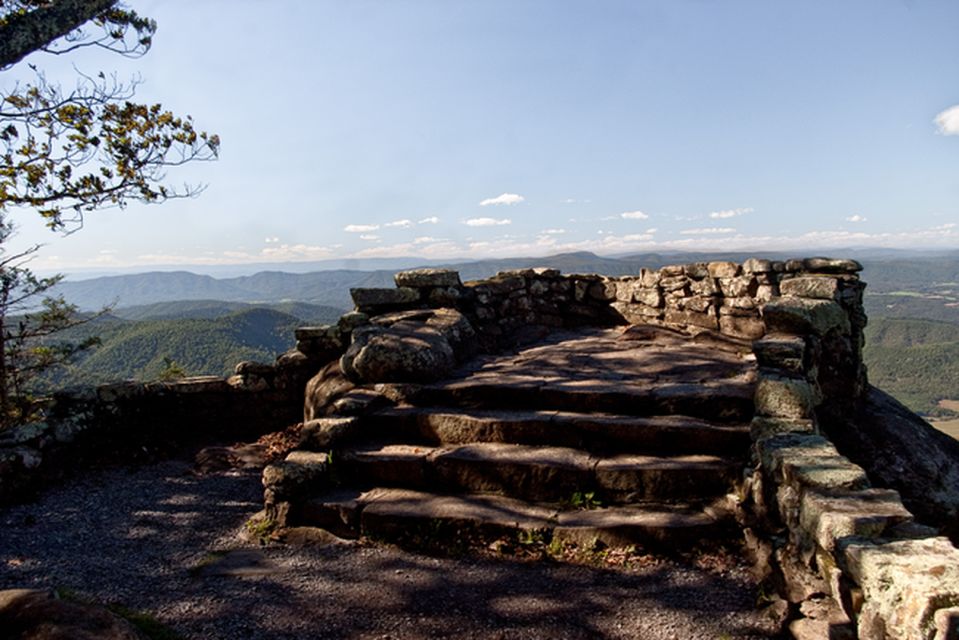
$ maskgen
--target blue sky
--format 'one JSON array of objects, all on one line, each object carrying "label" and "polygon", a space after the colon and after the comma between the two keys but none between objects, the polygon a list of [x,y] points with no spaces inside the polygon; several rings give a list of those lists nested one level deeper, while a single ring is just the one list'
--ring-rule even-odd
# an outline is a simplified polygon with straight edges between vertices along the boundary
[{"label": "blue sky", "polygon": [[[824,250],[858,247],[958,248],[959,235],[959,1],[885,0],[826,2],[713,1],[399,0],[362,1],[129,0],[129,5],[160,23],[153,50],[135,62],[96,52],[59,58],[37,55],[29,60],[68,84],[79,69],[143,76],[138,98],[193,115],[199,126],[222,136],[221,160],[171,172],[170,181],[208,184],[200,198],[89,214],[82,229],[64,238],[45,230],[31,211],[15,210],[21,243],[44,242],[36,267],[66,270],[300,261],[345,257],[418,256],[441,259],[546,254],[579,249],[608,254],[670,249]],[[24,73],[23,65],[0,76],[5,85]]]}]

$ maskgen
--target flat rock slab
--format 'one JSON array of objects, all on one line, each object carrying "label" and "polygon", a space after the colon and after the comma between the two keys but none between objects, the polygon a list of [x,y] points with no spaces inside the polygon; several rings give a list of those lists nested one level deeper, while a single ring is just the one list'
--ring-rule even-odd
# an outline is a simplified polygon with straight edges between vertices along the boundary
[{"label": "flat rock slab", "polygon": [[553,525],[556,514],[555,509],[497,495],[439,495],[417,491],[382,489],[369,496],[368,501],[361,514],[361,526],[364,533],[374,535],[402,534],[417,525],[430,526],[438,522],[495,533],[506,531],[544,529]]},{"label": "flat rock slab", "polygon": [[629,329],[590,329],[563,331],[550,335],[546,342],[511,354],[476,358],[443,381],[412,390],[408,398],[413,404],[459,405],[463,406],[610,412],[637,415],[678,413],[707,419],[742,420],[751,417],[756,375],[755,359],[740,346],[719,340],[707,341],[669,331],[650,340],[635,340]]},{"label": "flat rock slab", "polygon": [[599,542],[612,547],[620,547],[639,543],[685,546],[714,537],[721,524],[702,511],[679,506],[659,505],[655,506],[636,506],[564,512],[559,514],[553,534],[556,540],[590,545]]}]

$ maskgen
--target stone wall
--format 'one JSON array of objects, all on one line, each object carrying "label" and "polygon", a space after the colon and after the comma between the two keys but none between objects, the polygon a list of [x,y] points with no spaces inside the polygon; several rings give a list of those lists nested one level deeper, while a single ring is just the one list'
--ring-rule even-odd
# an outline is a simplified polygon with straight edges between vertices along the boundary
[{"label": "stone wall", "polygon": [[233,442],[280,430],[301,420],[305,382],[320,365],[301,354],[293,353],[282,356],[275,365],[244,362],[237,365],[235,375],[225,379],[213,376],[196,377],[166,382],[120,382],[92,388],[67,390],[55,394],[42,422],[37,422],[0,432],[0,503],[19,500],[58,477],[94,464],[119,464],[170,453],[188,445],[219,440]]},{"label": "stone wall", "polygon": [[[759,370],[752,430],[755,470],[745,487],[755,520],[746,532],[755,560],[767,582],[790,603],[798,617],[789,627],[796,638],[858,638],[862,640],[942,640],[959,637],[959,551],[934,528],[917,524],[894,489],[873,487],[864,469],[843,456],[823,432],[836,432],[864,401],[865,377],[859,358],[864,320],[855,296],[844,296],[841,290],[827,298],[821,281],[805,283],[796,277],[797,286],[808,293],[813,286],[818,295],[807,298],[785,296],[770,301],[762,310],[767,333],[753,344]],[[865,432],[870,425],[857,425]]]}]

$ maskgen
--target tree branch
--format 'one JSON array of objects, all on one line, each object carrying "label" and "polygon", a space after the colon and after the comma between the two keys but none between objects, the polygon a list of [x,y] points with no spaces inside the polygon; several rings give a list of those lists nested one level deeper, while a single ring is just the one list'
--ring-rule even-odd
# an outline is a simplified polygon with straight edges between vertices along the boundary
[{"label": "tree branch", "polygon": [[80,26],[114,7],[118,0],[59,0],[46,6],[24,12],[11,14],[0,25],[0,69],[4,69],[20,61],[31,53],[49,46],[52,42],[77,30]]}]

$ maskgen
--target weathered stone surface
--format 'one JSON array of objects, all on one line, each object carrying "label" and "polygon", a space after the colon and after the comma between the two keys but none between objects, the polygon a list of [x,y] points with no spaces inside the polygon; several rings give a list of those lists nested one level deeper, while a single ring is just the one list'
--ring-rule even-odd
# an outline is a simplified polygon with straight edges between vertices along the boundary
[{"label": "weathered stone surface", "polygon": [[657,499],[679,501],[725,493],[738,470],[727,461],[714,456],[692,455],[668,457],[623,454],[615,457],[602,459],[596,464],[595,471],[596,483],[606,497],[622,503]]},{"label": "weathered stone surface", "polygon": [[598,281],[589,285],[588,294],[592,299],[600,301],[611,301],[616,299],[616,282],[609,280]]},{"label": "weathered stone surface", "polygon": [[661,279],[662,275],[659,270],[645,269],[646,268],[640,270],[640,279],[643,287],[647,287],[648,288],[657,286]]},{"label": "weathered stone surface", "polygon": [[332,405],[336,400],[355,387],[355,383],[346,377],[341,367],[339,360],[327,364],[319,373],[308,381],[305,392],[304,421],[308,421],[328,415],[332,410]]},{"label": "weathered stone surface", "polygon": [[684,265],[684,273],[691,278],[696,279],[701,279],[705,278],[709,275],[708,264],[704,262],[697,262]]},{"label": "weathered stone surface", "polygon": [[760,378],[756,391],[755,402],[757,414],[765,416],[778,417],[790,419],[806,419],[812,417],[817,401],[816,394],[808,381],[804,379],[770,374],[764,374]]},{"label": "weathered stone surface", "polygon": [[362,432],[360,427],[361,423],[356,417],[345,417],[341,418],[318,418],[307,421],[302,426],[300,447],[316,451],[326,451],[346,441],[357,438]]},{"label": "weathered stone surface", "polygon": [[689,325],[711,329],[718,330],[718,317],[713,309],[708,313],[702,313],[694,311],[671,309],[667,309],[664,317],[667,324],[682,325]]},{"label": "weathered stone surface", "polygon": [[743,262],[742,267],[743,272],[753,274],[766,273],[770,273],[774,271],[773,264],[771,261],[764,259],[750,258]]},{"label": "weathered stone surface", "polygon": [[810,419],[795,419],[760,416],[755,416],[752,420],[750,426],[751,437],[755,441],[769,437],[777,434],[785,433],[816,434],[815,422]]},{"label": "weathered stone surface", "polygon": [[710,262],[708,265],[708,272],[710,277],[717,278],[731,278],[737,276],[740,271],[740,266],[732,262]]},{"label": "weathered stone surface", "polygon": [[743,276],[718,278],[717,282],[724,296],[731,298],[750,296],[754,295],[758,287],[758,281],[751,275]]},{"label": "weathered stone surface", "polygon": [[831,552],[835,551],[837,541],[854,536],[866,538],[878,538],[896,525],[912,520],[912,516],[901,503],[897,492],[885,489],[870,488],[857,491],[846,491],[826,493],[814,490],[803,492],[800,504],[799,525],[809,537],[817,543],[821,549]]},{"label": "weathered stone surface", "polygon": [[298,450],[292,452],[281,462],[268,465],[263,469],[262,478],[262,483],[265,489],[270,490],[276,500],[287,499],[301,494],[307,491],[323,489],[328,479],[328,455],[323,453]]},{"label": "weathered stone surface", "polygon": [[862,271],[863,267],[859,262],[849,259],[835,259],[820,257],[814,257],[805,259],[801,261],[801,268],[811,272],[822,273],[829,273],[852,274]]},{"label": "weathered stone surface", "polygon": [[844,546],[844,566],[862,589],[866,601],[859,615],[859,637],[864,640],[906,640],[934,638],[936,631],[936,616],[938,611],[959,606],[959,551],[944,538],[892,541],[873,543],[856,541]]},{"label": "weathered stone surface", "polygon": [[454,448],[439,454],[434,460],[436,472],[447,486],[475,492],[488,492],[499,493],[534,501],[552,501],[564,499],[590,484],[592,463],[589,455],[579,450],[567,448],[487,443],[477,443]]},{"label": "weathered stone surface", "polygon": [[427,287],[454,287],[462,285],[458,271],[447,269],[424,268],[420,269],[402,271],[395,274],[394,280],[397,287],[410,287],[414,288]]},{"label": "weathered stone surface", "polygon": [[789,334],[769,334],[753,343],[753,351],[760,367],[785,370],[798,375],[804,374],[806,370],[806,342],[803,337]]},{"label": "weathered stone surface", "polygon": [[657,287],[640,287],[632,289],[632,300],[650,308],[659,308],[663,306],[663,298],[661,290]]},{"label": "weathered stone surface", "polygon": [[100,606],[62,599],[51,592],[27,589],[0,590],[0,634],[3,638],[39,640],[147,640],[147,636],[142,634],[128,622]]},{"label": "weathered stone surface", "polygon": [[361,311],[399,306],[415,303],[419,300],[420,295],[418,290],[410,287],[399,287],[394,289],[380,288],[351,288],[350,293],[356,307]]},{"label": "weathered stone surface", "polygon": [[839,282],[835,277],[821,276],[802,276],[783,280],[780,284],[780,291],[783,296],[793,296],[818,299],[835,300],[839,295]]},{"label": "weathered stone surface", "polygon": [[838,303],[832,301],[791,297],[780,297],[772,300],[764,305],[762,312],[768,332],[774,332],[824,335],[833,329],[847,334],[850,330],[849,318]]},{"label": "weathered stone surface", "polygon": [[475,349],[475,332],[465,316],[451,308],[397,313],[374,318],[374,325],[358,328],[353,333],[353,341],[341,359],[341,366],[347,377],[354,381],[368,383],[397,381],[420,382],[440,379],[451,371],[458,359],[470,355]]},{"label": "weathered stone surface", "polygon": [[337,328],[341,334],[348,334],[358,327],[363,326],[369,323],[370,319],[368,314],[357,311],[351,311],[340,317],[337,323]]},{"label": "weathered stone surface", "polygon": [[869,488],[869,483],[864,470],[838,454],[832,443],[822,436],[790,433],[776,435],[757,442],[757,447],[763,467],[779,484],[799,488],[813,487],[828,490],[853,490]]},{"label": "weathered stone surface", "polygon": [[759,317],[727,315],[721,313],[719,320],[719,330],[724,334],[739,337],[752,339],[761,337],[765,331],[765,325]]}]

